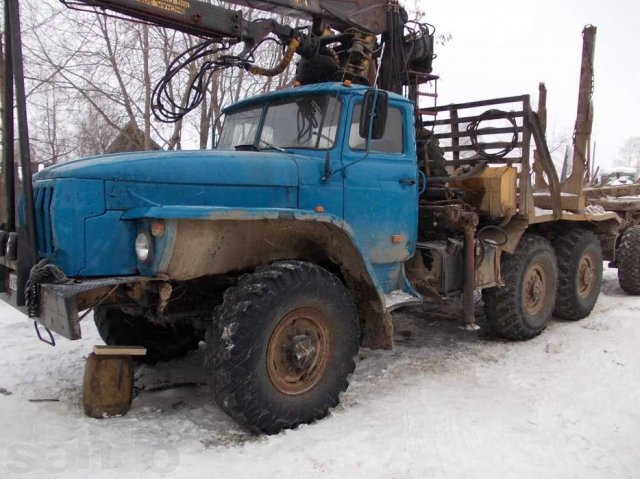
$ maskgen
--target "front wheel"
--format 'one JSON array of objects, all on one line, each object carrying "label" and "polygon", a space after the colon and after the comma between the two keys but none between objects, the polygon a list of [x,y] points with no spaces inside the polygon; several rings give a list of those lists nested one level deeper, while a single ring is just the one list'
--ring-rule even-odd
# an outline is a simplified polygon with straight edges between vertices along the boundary
[{"label": "front wheel", "polygon": [[277,263],[241,277],[239,283],[225,293],[223,304],[215,310],[213,324],[207,334],[207,345],[215,379],[214,390],[216,401],[223,410],[242,425],[254,431],[270,434],[324,417],[330,408],[338,404],[339,394],[347,388],[349,376],[355,368],[354,358],[359,348],[359,328],[355,306],[348,291],[337,277],[316,265],[303,262],[291,261]]},{"label": "front wheel", "polygon": [[540,236],[525,234],[513,255],[503,254],[501,269],[505,286],[483,290],[483,297],[487,319],[492,330],[501,337],[513,340],[526,340],[537,336],[546,328],[555,304],[558,279],[557,266],[554,252],[548,241]]}]

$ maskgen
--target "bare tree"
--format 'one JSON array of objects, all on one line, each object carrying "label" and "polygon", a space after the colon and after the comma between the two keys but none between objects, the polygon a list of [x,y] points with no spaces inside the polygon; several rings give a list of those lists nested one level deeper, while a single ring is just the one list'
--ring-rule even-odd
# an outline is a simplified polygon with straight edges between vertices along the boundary
[{"label": "bare tree", "polygon": [[620,161],[622,164],[622,166],[626,166],[634,168],[640,171],[640,136],[634,136],[626,139],[623,145],[620,149]]},{"label": "bare tree", "polygon": [[[37,128],[32,130],[31,138],[32,152],[32,161],[47,166],[66,161],[76,148],[71,139],[70,133],[61,120],[61,113],[66,102],[56,94],[55,88],[43,95],[39,95],[36,99],[32,99],[31,106],[39,106],[40,114],[31,123],[35,123]],[[43,100],[42,104],[37,103],[38,98]]]},{"label": "bare tree", "polygon": [[[166,70],[177,56],[203,40],[173,30],[114,19],[98,14],[68,10],[55,0],[23,0],[25,58],[29,89],[30,120],[38,133],[34,136],[38,149],[38,158],[47,161],[63,161],[70,155],[90,155],[102,153],[113,138],[128,134],[131,124],[144,133],[130,140],[144,139],[139,149],[147,149],[158,143],[166,149],[207,148],[212,130],[219,132],[221,128],[220,116],[225,107],[245,97],[285,86],[293,80],[293,64],[278,78],[253,76],[240,67],[206,72],[205,68],[220,55],[237,55],[242,48],[241,44],[234,45],[231,49],[187,63],[181,74],[167,81],[165,87],[177,105],[183,108],[190,103],[190,85],[204,74],[209,81],[203,84],[202,101],[196,111],[172,124],[157,121],[152,113],[154,84],[164,77]],[[269,68],[279,63],[283,55],[283,46],[275,41],[267,41],[252,56],[258,65]],[[246,8],[243,14],[246,19],[255,18],[256,12]],[[295,25],[297,20],[277,17],[278,22]]]},{"label": "bare tree", "polygon": [[[26,37],[27,65],[33,86],[32,95],[55,91],[67,96],[67,114],[69,122],[74,123],[78,113],[89,108],[114,130],[123,133],[127,125],[141,123],[145,134],[143,148],[151,144],[151,98],[148,26],[116,21],[104,16],[75,12],[47,2],[38,2],[38,9],[31,2],[24,2],[32,8],[25,9],[30,28]],[[117,106],[105,111],[105,105]]]},{"label": "bare tree", "polygon": [[78,117],[75,124],[76,131],[75,136],[76,150],[76,154],[81,157],[85,157],[98,155],[106,153],[109,146],[120,131],[114,128],[110,123],[106,121],[103,114],[111,115],[115,116],[108,105],[102,105],[100,112],[89,104]]}]

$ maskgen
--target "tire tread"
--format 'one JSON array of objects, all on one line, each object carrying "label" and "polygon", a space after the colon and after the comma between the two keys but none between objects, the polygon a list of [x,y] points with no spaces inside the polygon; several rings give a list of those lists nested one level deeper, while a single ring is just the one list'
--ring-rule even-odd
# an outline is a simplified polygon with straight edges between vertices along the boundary
[{"label": "tire tread", "polygon": [[632,226],[627,229],[623,235],[616,256],[616,262],[618,266],[618,277],[620,286],[627,294],[634,295],[640,295],[640,226]]},{"label": "tire tread", "polygon": [[550,244],[545,238],[530,234],[525,234],[521,239],[516,251],[513,255],[504,255],[502,261],[502,269],[504,286],[482,290],[487,319],[494,333],[504,338],[512,340],[528,340],[538,335],[545,329],[546,325],[541,328],[533,328],[524,322],[521,307],[515,308],[514,298],[520,299],[520,280],[527,265],[528,259],[538,251],[543,251],[554,256],[553,250]]},{"label": "tire tread", "polygon": [[[357,330],[357,316],[354,304],[348,292],[337,277],[318,266],[310,263],[297,261],[285,261],[258,268],[255,273],[242,275],[236,285],[225,292],[224,302],[215,308],[212,324],[207,333],[207,361],[213,372],[214,392],[217,403],[226,413],[240,424],[255,432],[274,434],[285,428],[292,428],[303,423],[308,423],[326,416],[329,410],[338,404],[340,393],[347,389],[349,376],[354,370],[359,341]],[[278,301],[282,293],[298,289],[317,291],[319,286],[333,294],[332,301],[337,302],[346,315],[354,319],[355,329],[348,363],[344,367],[345,377],[337,379],[335,387],[325,395],[321,406],[311,408],[307,415],[288,411],[279,412],[264,403],[254,389],[252,378],[251,354],[254,347],[251,343],[261,325],[260,318],[266,318],[273,303]]]}]

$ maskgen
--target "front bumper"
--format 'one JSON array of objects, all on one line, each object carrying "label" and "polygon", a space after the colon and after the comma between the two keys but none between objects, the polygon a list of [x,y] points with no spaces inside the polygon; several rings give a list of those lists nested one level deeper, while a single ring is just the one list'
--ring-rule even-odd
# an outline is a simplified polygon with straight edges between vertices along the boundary
[{"label": "front bumper", "polygon": [[[70,283],[58,284],[39,284],[38,307],[39,316],[33,319],[51,331],[71,340],[81,339],[80,318],[79,312],[96,307],[112,296],[118,288],[152,280],[147,277],[112,277],[99,279],[70,280]],[[21,306],[15,291],[6,287],[4,292],[0,293],[0,299],[27,315],[27,310],[25,306]],[[3,276],[8,276],[11,272],[8,268],[0,267],[3,271]]]}]

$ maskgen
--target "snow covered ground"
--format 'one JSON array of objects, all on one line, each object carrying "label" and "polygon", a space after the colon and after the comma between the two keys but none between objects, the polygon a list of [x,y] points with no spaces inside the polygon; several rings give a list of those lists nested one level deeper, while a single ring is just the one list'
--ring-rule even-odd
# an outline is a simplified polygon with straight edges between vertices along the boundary
[{"label": "snow covered ground", "polygon": [[251,435],[238,427],[211,402],[200,351],[183,360],[137,370],[136,386],[140,389],[128,416],[100,421],[83,417],[80,399],[84,357],[99,340],[90,320],[84,327],[84,339],[77,342],[61,341],[55,349],[36,340],[31,323],[8,307],[0,304],[0,401],[0,476],[56,476],[89,477],[119,476],[262,477],[435,477],[548,477],[639,477],[640,471],[640,299],[622,294],[613,270],[606,270],[602,296],[590,318],[576,323],[554,321],[540,337],[525,343],[504,342],[487,334],[486,330],[471,333],[458,330],[454,321],[415,309],[396,314],[398,347],[392,352],[364,351],[341,405],[322,421],[271,437]]}]

